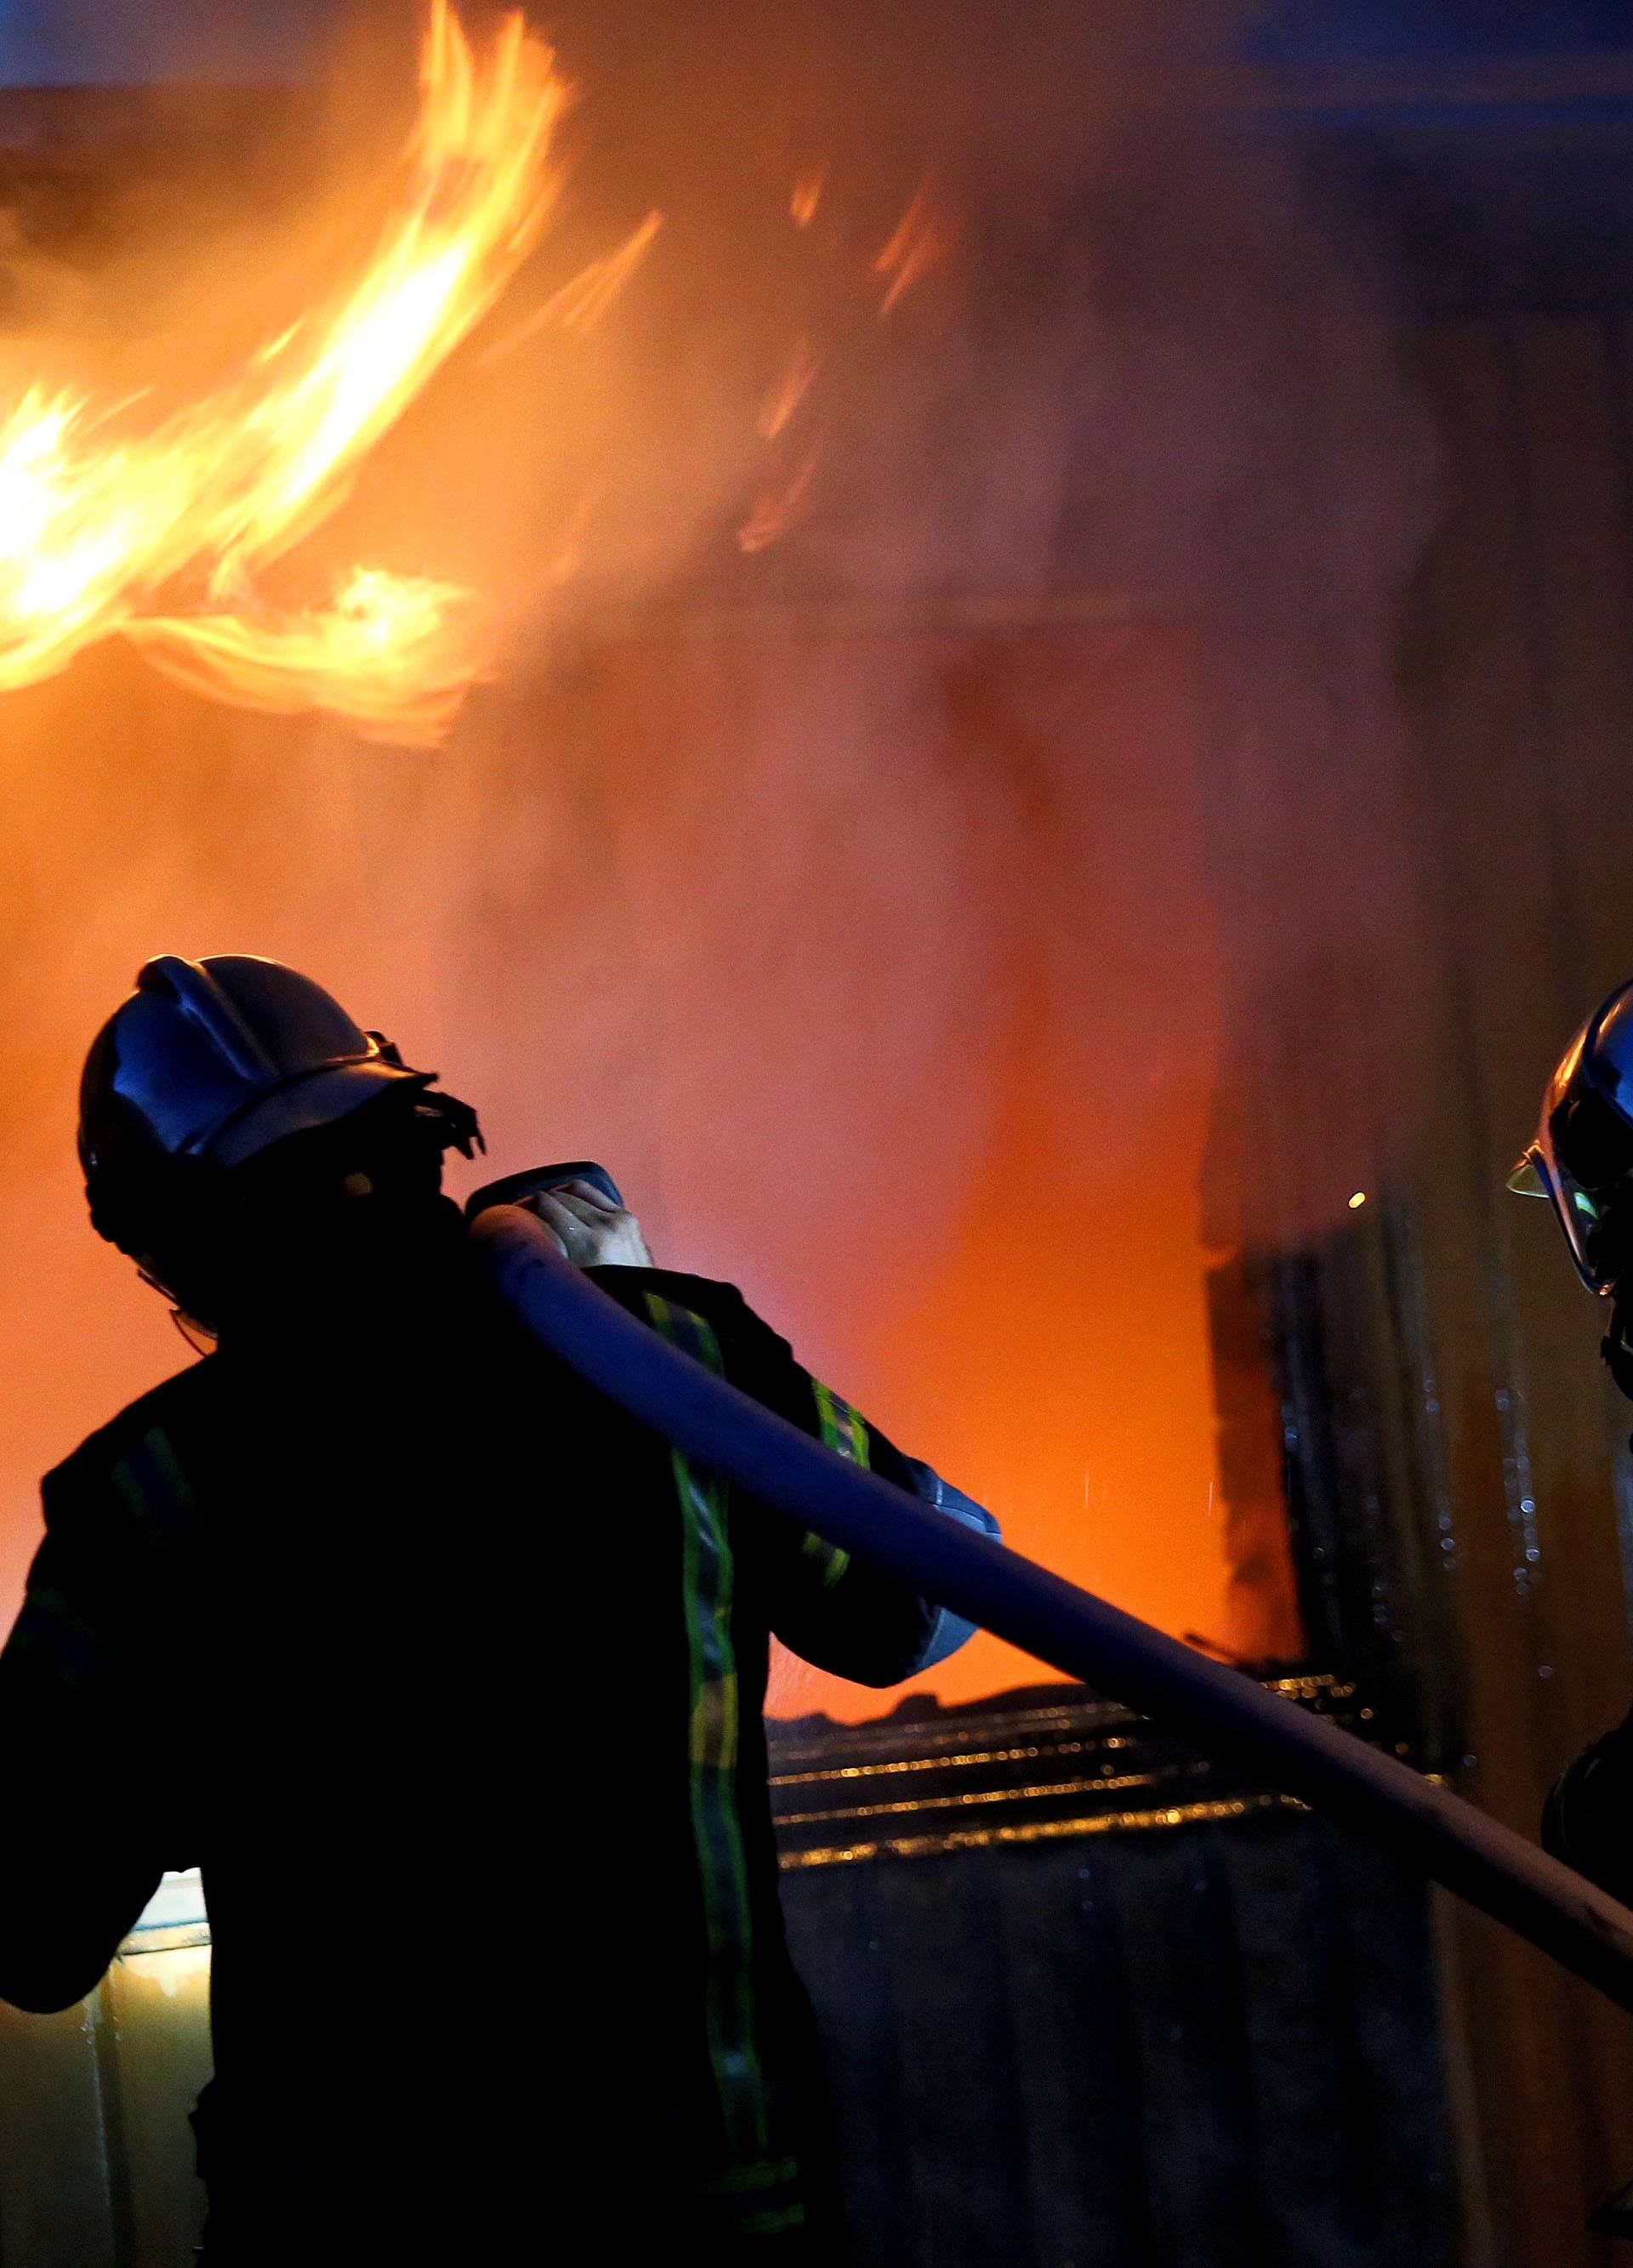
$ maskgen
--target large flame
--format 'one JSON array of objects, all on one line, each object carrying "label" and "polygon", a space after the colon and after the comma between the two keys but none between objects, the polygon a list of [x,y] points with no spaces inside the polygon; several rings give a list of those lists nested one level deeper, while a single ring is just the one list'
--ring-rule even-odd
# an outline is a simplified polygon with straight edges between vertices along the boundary
[{"label": "large flame", "polygon": [[325,602],[282,615],[256,603],[255,579],[344,502],[354,469],[501,293],[536,238],[556,190],[550,144],[566,95],[550,50],[510,16],[479,54],[446,0],[433,0],[422,61],[422,99],[394,211],[362,273],[263,348],[209,394],[141,428],[142,401],[101,401],[87,392],[28,390],[0,410],[0,690],[58,673],[87,644],[115,633],[134,638],[159,666],[203,692],[262,708],[331,711],[376,737],[417,743],[437,738],[490,654],[493,627],[472,595],[431,581],[361,568]]}]

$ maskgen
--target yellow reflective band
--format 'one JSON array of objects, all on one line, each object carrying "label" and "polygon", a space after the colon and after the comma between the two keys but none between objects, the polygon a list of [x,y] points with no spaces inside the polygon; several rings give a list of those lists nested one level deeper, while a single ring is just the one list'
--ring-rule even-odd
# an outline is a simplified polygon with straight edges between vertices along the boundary
[{"label": "yellow reflective band", "polygon": [[790,2157],[731,2167],[705,2183],[705,2192],[712,2197],[733,2196],[794,2183],[800,2176],[799,2161]]},{"label": "yellow reflective band", "polygon": [[[811,1380],[823,1440],[827,1447],[865,1469],[870,1465],[868,1432],[861,1415],[822,1381]],[[824,1589],[831,1589],[841,1580],[851,1564],[849,1553],[811,1532],[806,1533],[802,1548],[803,1556],[816,1566]]]},{"label": "yellow reflective band", "polygon": [[850,1565],[850,1554],[843,1549],[831,1544],[813,1532],[807,1531],[802,1542],[802,1556],[815,1565],[824,1589],[831,1589],[845,1574]]},{"label": "yellow reflective band", "polygon": [[786,2206],[745,2215],[735,2223],[737,2233],[746,2237],[774,2235],[803,2224],[806,2217],[803,2204],[797,2202]]},{"label": "yellow reflective band", "polygon": [[717,2216],[721,2234],[735,2239],[772,2235],[804,2225],[806,2207],[798,2192],[802,2172],[798,2159],[787,2158],[729,2167],[704,2184],[704,2193],[720,2210]]},{"label": "yellow reflective band", "polygon": [[[670,1461],[682,1515],[683,1608],[688,1646],[691,1815],[706,1932],[705,2007],[710,2058],[728,2150],[750,2163],[769,2141],[769,2095],[758,2058],[753,1984],[752,1925],[736,1792],[740,1736],[738,1676],[731,1630],[735,1567],[728,1530],[727,1487],[675,1448]],[[650,1292],[645,1300],[651,1321],[664,1337],[722,1376],[725,1369],[716,1336],[705,1319]]]},{"label": "yellow reflective band", "polygon": [[820,1381],[811,1381],[819,1418],[822,1439],[826,1446],[865,1469],[869,1465],[870,1455],[866,1425],[859,1412]]}]

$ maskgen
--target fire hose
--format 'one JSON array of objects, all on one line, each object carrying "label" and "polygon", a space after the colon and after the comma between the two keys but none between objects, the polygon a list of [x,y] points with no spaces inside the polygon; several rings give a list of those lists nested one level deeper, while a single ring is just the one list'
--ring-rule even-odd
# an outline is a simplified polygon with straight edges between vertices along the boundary
[{"label": "fire hose", "polygon": [[952,1520],[806,1435],[646,1327],[564,1258],[536,1218],[503,1204],[478,1213],[470,1231],[490,1278],[509,1309],[534,1336],[591,1386],[698,1463],[842,1549],[863,1557],[930,1599],[1290,1795],[1400,1858],[1541,1948],[1626,2009],[1633,2010],[1633,1912],[1514,1831],[1400,1760],[1054,1574],[1016,1551]]}]

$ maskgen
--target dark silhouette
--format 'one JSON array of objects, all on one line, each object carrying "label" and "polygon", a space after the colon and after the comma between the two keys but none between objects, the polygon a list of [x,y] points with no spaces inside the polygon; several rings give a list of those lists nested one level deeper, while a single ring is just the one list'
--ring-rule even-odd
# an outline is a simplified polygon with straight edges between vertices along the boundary
[{"label": "dark silhouette", "polygon": [[[0,1890],[0,1992],[26,2009],[61,2008],[91,1991],[167,1867],[202,1866],[211,1922],[216,2074],[195,2119],[211,2200],[208,2268],[318,2262],[831,2258],[839,2243],[811,2015],[784,1950],[760,1717],[772,1631],[817,1665],[876,1685],[906,1676],[967,1634],[920,1599],[692,1469],[540,1352],[484,1287],[440,1178],[444,1149],[476,1139],[476,1118],[294,974],[260,961],[151,962],[87,1064],[82,1134],[93,1215],[219,1349],[133,1404],[46,1479],[47,1532],[0,1672],[13,1856]],[[595,1269],[617,1299],[795,1422],[911,1489],[927,1476],[806,1372],[730,1287],[637,1263]],[[642,1247],[630,1217],[571,1194],[556,1207],[584,1254]]]}]

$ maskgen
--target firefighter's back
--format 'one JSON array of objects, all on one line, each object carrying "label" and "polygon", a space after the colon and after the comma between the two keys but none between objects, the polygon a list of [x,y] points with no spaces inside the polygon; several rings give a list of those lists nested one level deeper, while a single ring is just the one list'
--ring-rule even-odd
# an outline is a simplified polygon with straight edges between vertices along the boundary
[{"label": "firefighter's back", "polygon": [[214,1938],[217,2085],[202,2123],[213,2203],[212,2267],[245,2257],[381,2257],[381,2239],[469,2248],[482,2231],[603,2216],[609,2242],[673,2209],[699,2148],[687,2114],[706,2081],[687,1808],[685,1668],[668,1454],[515,1335],[468,1284],[443,1275],[416,1294],[284,1324],[212,1357],[178,1461],[195,1474],[201,1534],[189,1624],[198,1641],[196,1826]]}]

